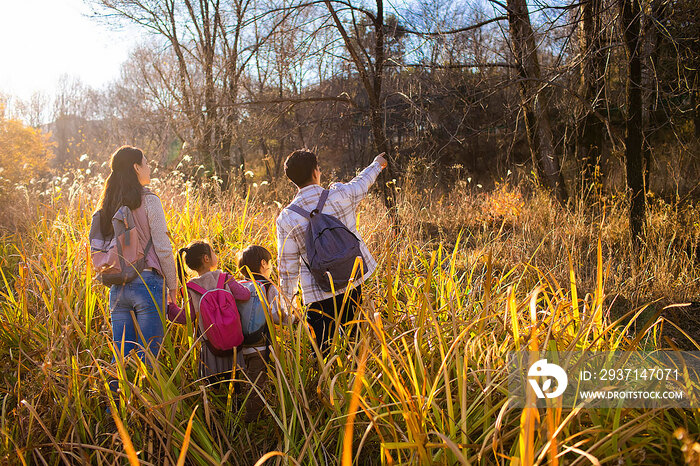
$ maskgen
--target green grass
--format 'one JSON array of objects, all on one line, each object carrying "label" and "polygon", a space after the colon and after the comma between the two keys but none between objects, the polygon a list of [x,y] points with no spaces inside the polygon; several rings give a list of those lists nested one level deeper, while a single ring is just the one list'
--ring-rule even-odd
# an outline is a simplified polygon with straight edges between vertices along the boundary
[{"label": "green grass", "polygon": [[[360,209],[361,230],[380,266],[365,286],[354,339],[335,338],[330,358],[323,361],[306,326],[296,323],[275,328],[269,390],[265,393],[268,415],[256,423],[244,425],[240,408],[251,384],[209,386],[197,378],[197,344],[189,326],[167,325],[162,350],[150,369],[136,358],[112,354],[107,289],[92,280],[86,238],[96,187],[87,186],[17,201],[18,216],[12,232],[0,238],[2,280],[0,284],[0,462],[12,464],[179,464],[312,464],[683,464],[683,445],[690,452],[700,432],[698,410],[564,409],[557,407],[517,409],[507,401],[506,354],[519,349],[629,350],[667,347],[681,343],[670,329],[662,306],[698,297],[698,269],[685,251],[686,244],[697,244],[697,227],[663,204],[652,205],[644,256],[634,256],[625,233],[624,206],[615,199],[584,208],[559,209],[543,194],[524,195],[506,185],[487,195],[462,185],[441,198],[407,186],[399,197],[400,228],[393,230],[379,200],[372,196]],[[214,243],[224,267],[232,271],[235,251],[253,242],[274,251],[274,219],[278,208],[270,195],[254,194],[245,200],[164,182],[155,186],[164,202],[175,248],[197,238],[208,238]],[[107,415],[110,379],[117,379],[122,395]],[[630,303],[615,316],[608,296],[620,293]],[[659,312],[645,312],[645,303],[660,299]],[[685,347],[695,344],[683,336]]]}]

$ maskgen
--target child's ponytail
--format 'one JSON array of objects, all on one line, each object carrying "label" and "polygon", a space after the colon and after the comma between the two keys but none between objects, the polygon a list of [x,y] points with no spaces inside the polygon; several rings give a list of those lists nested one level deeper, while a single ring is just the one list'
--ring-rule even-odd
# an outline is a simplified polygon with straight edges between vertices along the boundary
[{"label": "child's ponytail", "polygon": [[177,255],[177,269],[179,281],[181,287],[186,287],[186,279],[187,277],[185,269],[185,262],[184,255],[189,251],[188,247],[184,247],[179,249]]},{"label": "child's ponytail", "polygon": [[187,274],[186,275],[185,263],[190,270],[198,271],[202,265],[205,255],[212,256],[212,248],[206,241],[200,240],[189,243],[187,247],[184,247],[178,250],[177,257],[177,266],[179,279],[182,283],[182,286],[185,286]]}]

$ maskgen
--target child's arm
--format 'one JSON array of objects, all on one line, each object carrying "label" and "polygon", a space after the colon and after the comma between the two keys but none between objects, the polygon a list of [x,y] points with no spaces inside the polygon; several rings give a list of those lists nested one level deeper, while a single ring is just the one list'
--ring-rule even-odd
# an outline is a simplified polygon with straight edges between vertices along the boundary
[{"label": "child's arm", "polygon": [[267,294],[267,298],[270,308],[270,312],[272,319],[275,324],[283,323],[284,324],[292,324],[297,321],[292,308],[285,309],[281,304],[279,290],[273,283],[268,290]]},{"label": "child's arm", "polygon": [[250,300],[250,291],[245,287],[236,281],[232,276],[227,279],[227,283],[231,292],[236,300],[245,301]]},{"label": "child's arm", "polygon": [[186,316],[184,309],[180,308],[176,303],[170,302],[167,307],[167,316],[168,320],[175,323],[182,324],[186,323],[185,315]]},{"label": "child's arm", "polygon": [[[182,324],[186,324],[187,321],[185,309],[181,308],[174,303],[170,302],[167,307],[167,316],[169,320],[175,323]],[[196,316],[195,313],[195,309],[191,299],[188,292],[189,305],[190,313],[190,320],[194,321]]]},{"label": "child's arm", "polygon": [[272,321],[276,324],[279,324],[281,320],[280,316],[279,295],[276,287],[272,283],[268,288],[266,297],[269,305],[269,310]]}]

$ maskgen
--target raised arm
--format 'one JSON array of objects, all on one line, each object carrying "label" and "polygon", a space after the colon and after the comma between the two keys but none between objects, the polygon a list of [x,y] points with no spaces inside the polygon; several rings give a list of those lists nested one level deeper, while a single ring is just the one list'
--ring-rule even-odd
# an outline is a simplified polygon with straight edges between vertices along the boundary
[{"label": "raised arm", "polygon": [[347,183],[334,183],[330,189],[342,191],[351,201],[355,207],[366,195],[370,187],[376,180],[380,172],[387,166],[387,162],[382,153],[375,158],[373,162],[354,178]]}]

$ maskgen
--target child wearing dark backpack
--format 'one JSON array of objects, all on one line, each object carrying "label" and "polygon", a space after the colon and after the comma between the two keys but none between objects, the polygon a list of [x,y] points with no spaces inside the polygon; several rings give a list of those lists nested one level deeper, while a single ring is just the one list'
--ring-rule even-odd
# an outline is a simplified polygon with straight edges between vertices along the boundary
[{"label": "child wearing dark backpack", "polygon": [[[187,283],[191,321],[196,323],[196,335],[203,335],[199,362],[199,376],[208,378],[211,384],[219,380],[232,378],[232,371],[235,362],[234,358],[235,348],[241,344],[243,340],[240,317],[235,300],[246,301],[251,297],[250,291],[239,283],[230,275],[218,269],[218,258],[210,244],[204,241],[195,241],[178,251],[178,270],[182,283],[186,277],[182,258],[188,267],[199,275]],[[184,311],[172,303],[168,307],[168,319],[174,322],[184,324],[188,320]]]},{"label": "child wearing dark backpack", "polygon": [[[240,350],[240,357],[246,376],[255,386],[257,390],[262,391],[267,384],[267,378],[266,364],[270,359],[270,334],[265,315],[266,309],[273,323],[280,323],[278,289],[270,282],[272,254],[262,246],[252,245],[239,252],[238,257],[238,267],[245,280],[239,282],[251,292],[251,299],[247,302],[239,305],[243,330],[244,340]],[[264,407],[264,402],[254,388],[250,394],[247,402],[245,420],[250,422],[255,420]]]}]

